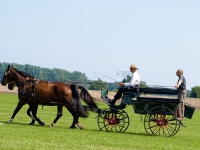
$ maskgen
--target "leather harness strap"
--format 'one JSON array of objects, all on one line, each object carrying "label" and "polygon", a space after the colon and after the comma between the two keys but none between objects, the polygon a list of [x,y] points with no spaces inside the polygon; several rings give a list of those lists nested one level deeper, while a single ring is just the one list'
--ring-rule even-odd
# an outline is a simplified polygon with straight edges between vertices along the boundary
[{"label": "leather harness strap", "polygon": [[[23,86],[23,90],[18,90],[18,94],[22,94],[27,96],[36,97],[36,96],[35,92],[37,84],[39,83],[39,79],[33,78],[35,79],[28,79],[28,78],[22,83],[24,87]],[[31,84],[29,83],[33,83],[32,88],[32,92],[27,91],[25,88],[25,84]]]}]

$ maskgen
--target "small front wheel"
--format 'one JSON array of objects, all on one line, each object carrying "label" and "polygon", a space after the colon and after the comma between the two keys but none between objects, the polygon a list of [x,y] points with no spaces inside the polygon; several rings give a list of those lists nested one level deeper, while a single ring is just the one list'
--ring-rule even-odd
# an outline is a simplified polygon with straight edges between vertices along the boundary
[{"label": "small front wheel", "polygon": [[110,109],[103,110],[99,115],[97,120],[98,126],[101,131],[118,132],[125,132],[127,129],[129,125],[129,117],[128,115],[124,110],[112,108],[108,108]]}]

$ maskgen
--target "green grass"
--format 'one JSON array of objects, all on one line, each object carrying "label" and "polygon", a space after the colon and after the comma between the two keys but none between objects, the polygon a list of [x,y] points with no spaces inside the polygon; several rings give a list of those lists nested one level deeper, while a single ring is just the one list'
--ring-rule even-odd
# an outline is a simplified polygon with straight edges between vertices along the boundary
[{"label": "green grass", "polygon": [[[91,113],[90,117],[85,119],[80,119],[81,124],[84,126],[84,130],[76,129],[68,129],[72,122],[72,117],[65,108],[63,114],[63,115],[54,128],[49,128],[48,126],[53,120],[56,116],[57,107],[44,107],[42,111],[42,106],[39,106],[38,113],[38,117],[47,124],[43,127],[37,124],[31,126],[27,124],[32,120],[26,115],[26,111],[29,105],[25,105],[16,116],[12,124],[5,124],[10,118],[18,102],[17,95],[0,94],[0,122],[4,124],[0,126],[0,150],[8,149],[12,150],[17,149],[21,150],[26,149],[26,150],[30,149],[35,150],[42,149],[46,149],[50,150],[55,149],[68,149],[73,150],[77,149],[84,150],[96,150],[111,150],[115,149],[134,150],[178,150],[182,149],[187,150],[194,150],[199,149],[200,130],[199,125],[200,127],[199,117],[200,119],[200,111],[195,111],[193,118],[191,120],[185,119],[183,123],[189,127],[181,127],[178,133],[173,137],[168,138],[164,137],[152,136],[147,135],[145,131],[139,115],[134,113],[132,107],[130,106],[124,110],[129,114],[130,120],[130,125],[128,129],[125,133],[115,133],[103,132],[99,131],[96,118],[97,114]],[[106,105],[103,103],[98,103],[99,108],[106,108]]]}]

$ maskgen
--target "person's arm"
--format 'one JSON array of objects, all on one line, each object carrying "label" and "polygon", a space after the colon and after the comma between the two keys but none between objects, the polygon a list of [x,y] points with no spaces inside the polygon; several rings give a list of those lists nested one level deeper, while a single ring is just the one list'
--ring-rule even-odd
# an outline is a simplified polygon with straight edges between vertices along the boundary
[{"label": "person's arm", "polygon": [[178,83],[175,87],[175,88],[179,88],[180,84],[181,86],[182,81],[180,79]]},{"label": "person's arm", "polygon": [[124,86],[133,86],[133,88],[136,84],[137,83],[139,82],[139,79],[138,79],[136,74],[132,74],[132,77],[130,82],[128,83],[124,83]]},{"label": "person's arm", "polygon": [[179,87],[181,84],[183,80],[183,79],[182,75],[179,80],[179,81],[175,87],[175,88],[179,88]]}]

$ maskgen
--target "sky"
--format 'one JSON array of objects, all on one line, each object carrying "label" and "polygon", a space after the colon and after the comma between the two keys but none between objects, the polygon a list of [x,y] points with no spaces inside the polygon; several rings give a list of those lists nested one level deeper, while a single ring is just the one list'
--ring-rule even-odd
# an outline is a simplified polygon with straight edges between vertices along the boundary
[{"label": "sky", "polygon": [[134,64],[139,68],[138,73],[143,81],[150,85],[175,86],[178,79],[175,73],[180,68],[184,70],[184,75],[187,81],[187,89],[200,85],[200,66],[200,4],[200,0],[162,0],[72,0],[29,0],[9,0],[11,1],[0,0],[0,62],[16,63],[21,64],[28,64],[45,68],[57,68],[66,70],[71,72],[78,71],[85,73],[88,79],[95,80],[97,79],[93,72],[98,72],[97,76],[105,81],[114,82],[114,80],[120,81],[124,78],[116,74],[120,71],[125,71],[129,72],[129,65]]}]

